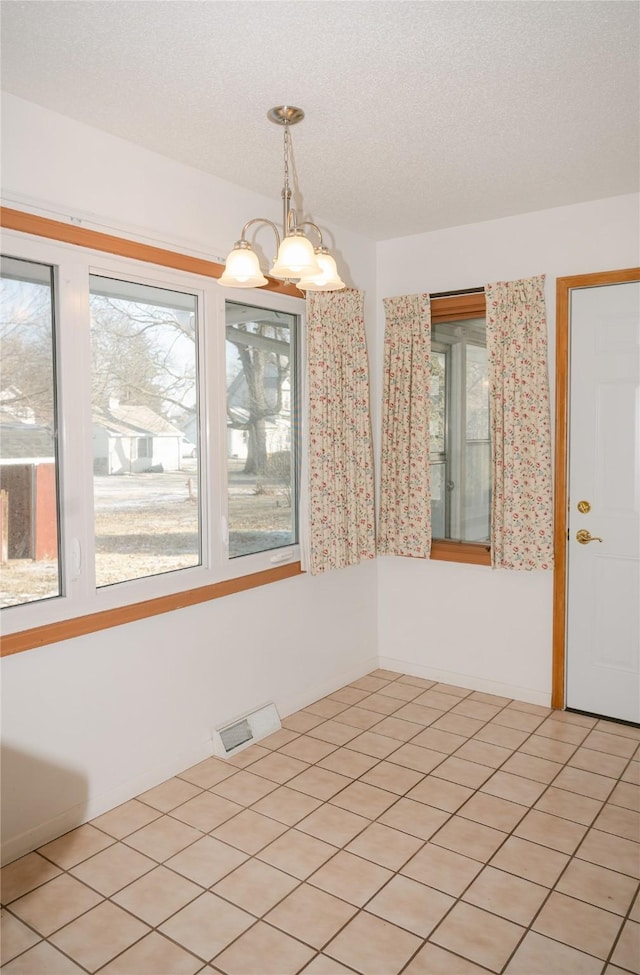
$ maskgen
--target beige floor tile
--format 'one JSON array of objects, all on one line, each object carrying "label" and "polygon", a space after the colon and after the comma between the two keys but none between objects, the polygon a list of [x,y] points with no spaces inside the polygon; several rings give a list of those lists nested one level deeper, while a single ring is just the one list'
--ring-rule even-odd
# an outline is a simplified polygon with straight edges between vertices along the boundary
[{"label": "beige floor tile", "polygon": [[567,766],[559,773],[554,782],[554,787],[604,801],[610,795],[616,783],[614,779],[572,767]]},{"label": "beige floor tile", "polygon": [[634,725],[626,725],[619,722],[611,721],[604,719],[600,719],[595,726],[595,730],[601,731],[608,734],[613,734],[634,739],[640,742],[640,729]]},{"label": "beige floor tile", "polygon": [[283,784],[309,767],[309,763],[278,752],[271,752],[268,756],[259,760],[251,766],[251,773],[262,776],[271,781]]},{"label": "beige floor tile", "polygon": [[209,887],[236,868],[247,859],[247,855],[209,836],[205,836],[165,862],[167,866],[203,887]]},{"label": "beige floor tile", "polygon": [[584,747],[616,756],[623,757],[628,759],[633,755],[637,745],[637,740],[622,737],[618,734],[609,734],[599,730],[592,730],[584,740]]},{"label": "beige floor tile", "polygon": [[259,918],[268,911],[294,889],[299,884],[298,880],[253,857],[214,886],[213,892]]},{"label": "beige floor tile", "polygon": [[429,843],[416,854],[402,869],[401,874],[428,885],[455,897],[459,897],[479,872],[482,868],[482,864],[458,853]]},{"label": "beige floor tile", "polygon": [[547,888],[488,866],[484,868],[464,894],[463,899],[468,902],[523,926],[528,926],[549,893]]},{"label": "beige floor tile", "polygon": [[362,911],[349,923],[325,949],[325,953],[339,960],[363,975],[397,975],[420,945],[420,939],[390,923]]},{"label": "beige floor tile", "polygon": [[95,892],[69,875],[63,875],[56,878],[12,903],[11,910],[23,921],[45,937],[64,926],[100,903],[103,898]]},{"label": "beige floor tile", "polygon": [[443,712],[439,710],[418,704],[414,701],[405,705],[396,711],[395,715],[404,720],[411,721],[422,727],[427,727],[442,716]]},{"label": "beige floor tile", "polygon": [[121,839],[159,817],[162,813],[135,799],[133,799],[92,820],[90,824],[117,839]]},{"label": "beige floor tile", "polygon": [[323,954],[319,954],[303,969],[300,975],[353,975],[353,969],[347,968],[340,963]]},{"label": "beige floor tile", "polygon": [[332,693],[329,697],[342,703],[352,706],[363,700],[364,698],[368,697],[370,692],[365,691],[351,687],[344,687]]},{"label": "beige floor tile", "polygon": [[640,891],[636,898],[632,908],[629,914],[630,919],[640,923]]},{"label": "beige floor tile", "polygon": [[193,975],[201,969],[202,961],[156,932],[152,932],[100,970],[100,975]]},{"label": "beige floor tile", "polygon": [[313,886],[318,887],[357,906],[362,907],[386,882],[392,876],[392,872],[383,867],[341,850],[330,860],[310,877],[308,882]]},{"label": "beige floor tile", "polygon": [[635,785],[640,785],[640,762],[631,760],[622,776],[623,782],[628,782]]},{"label": "beige floor tile", "polygon": [[498,706],[501,709],[513,702],[512,699],[506,697],[479,691],[475,691],[470,694],[468,699]]},{"label": "beige floor tile", "polygon": [[355,706],[340,714],[341,722],[361,731],[369,730],[374,726],[380,723],[384,719],[384,715],[374,711],[364,709],[362,706]]},{"label": "beige floor tile", "polygon": [[324,717],[326,720],[334,717],[347,709],[349,705],[347,703],[338,701],[330,697],[319,700],[306,707],[304,711]]},{"label": "beige floor tile", "polygon": [[386,761],[382,761],[361,777],[363,783],[383,789],[396,795],[404,795],[425,777],[423,773]]},{"label": "beige floor tile", "polygon": [[397,795],[360,781],[356,781],[350,784],[330,800],[331,804],[341,807],[371,820],[375,819],[397,801]]},{"label": "beige floor tile", "polygon": [[627,764],[627,759],[584,747],[579,747],[569,759],[568,765],[590,772],[616,778],[622,774]]},{"label": "beige floor tile", "polygon": [[259,801],[252,806],[253,811],[258,812],[287,825],[292,826],[308,815],[321,804],[321,800],[305,795],[300,792],[285,787],[281,787]]},{"label": "beige floor tile", "polygon": [[525,929],[505,919],[496,916],[471,905],[459,902],[447,916],[431,937],[432,941],[451,951],[461,954],[475,963],[494,971],[500,971],[512,953],[524,933]]},{"label": "beige floor tile", "polygon": [[323,768],[316,766],[310,768],[290,781],[288,784],[290,788],[325,801],[329,799],[351,783],[351,779],[347,777]]},{"label": "beige floor tile", "polygon": [[575,724],[588,729],[595,727],[598,723],[598,719],[590,716],[568,711],[553,710],[550,714],[555,722],[562,721],[571,724]]},{"label": "beige floor tile", "polygon": [[450,896],[407,877],[395,876],[367,905],[367,911],[415,934],[422,938],[427,937],[454,903],[455,899]]},{"label": "beige floor tile", "polygon": [[271,924],[319,950],[356,914],[357,908],[324,891],[306,884],[302,884],[271,911],[266,919]]},{"label": "beige floor tile", "polygon": [[484,727],[484,721],[457,713],[448,712],[435,721],[432,726],[434,729],[455,734],[462,737],[469,738],[474,735]]},{"label": "beige floor tile", "polygon": [[370,693],[374,693],[378,692],[389,684],[388,680],[368,675],[353,682],[349,686],[357,689],[369,691]]},{"label": "beige floor tile", "polygon": [[277,788],[277,784],[252,773],[248,771],[241,770],[231,778],[226,779],[212,787],[211,792],[244,806],[249,806]]},{"label": "beige floor tile", "polygon": [[349,748],[355,751],[381,759],[386,758],[398,749],[399,744],[398,740],[382,735],[380,735],[373,731],[366,731],[350,741]]},{"label": "beige floor tile", "polygon": [[339,748],[318,763],[319,767],[332,771],[352,779],[357,778],[377,765],[379,761],[377,758],[353,751],[348,748]]},{"label": "beige floor tile", "polygon": [[290,743],[298,737],[298,733],[282,728],[261,740],[262,747],[272,750],[277,750]]},{"label": "beige floor tile", "polygon": [[382,689],[380,693],[402,701],[409,702],[423,693],[423,689],[409,684],[402,683],[395,681]]},{"label": "beige floor tile", "polygon": [[493,773],[493,769],[476,763],[459,759],[455,755],[448,758],[434,769],[435,776],[475,789],[479,788]]},{"label": "beige floor tile", "polygon": [[633,877],[640,880],[640,846],[635,842],[593,829],[590,829],[575,855],[579,858],[594,863]]},{"label": "beige floor tile", "polygon": [[502,771],[512,774],[531,779],[538,782],[548,784],[552,782],[563,767],[560,763],[550,761],[520,752],[516,752],[513,756],[506,761],[502,767]]},{"label": "beige floor tile", "polygon": [[76,964],[47,942],[43,941],[8,963],[2,970],[3,975],[51,975],[82,975],[85,969],[79,968]]},{"label": "beige floor tile", "polygon": [[614,913],[623,915],[627,912],[637,888],[635,879],[579,859],[572,859],[557,884],[556,889],[563,893]]},{"label": "beige floor tile", "polygon": [[442,753],[410,743],[405,743],[396,749],[389,757],[389,762],[395,764],[426,774],[430,772],[446,760],[446,756]]},{"label": "beige floor tile", "polygon": [[503,765],[512,754],[512,750],[474,739],[468,741],[457,750],[456,757],[496,769]]},{"label": "beige floor tile", "polygon": [[528,932],[505,970],[505,975],[535,975],[535,973],[556,973],[564,975],[600,975],[602,968],[602,962],[596,958],[533,932]]},{"label": "beige floor tile", "polygon": [[179,778],[204,789],[208,789],[224,779],[229,777],[237,772],[236,768],[225,761],[214,757],[210,757],[179,774]]},{"label": "beige floor tile", "polygon": [[214,829],[241,811],[244,807],[227,799],[209,792],[203,792],[172,810],[170,816],[203,832],[208,832]]},{"label": "beige floor tile", "polygon": [[307,735],[296,736],[294,740],[281,747],[279,754],[301,761],[307,764],[313,764],[317,762],[336,751],[336,746],[332,743],[313,738]]},{"label": "beige floor tile", "polygon": [[324,721],[325,719],[319,716],[303,711],[299,711],[287,717],[282,720],[282,725],[285,729],[299,733],[304,734],[308,731]]},{"label": "beige floor tile", "polygon": [[56,866],[35,852],[26,855],[3,867],[0,871],[0,885],[2,904],[9,904],[18,897],[61,874],[60,868]]},{"label": "beige floor tile", "polygon": [[155,867],[155,862],[149,858],[121,843],[117,843],[110,847],[81,863],[70,871],[72,875],[104,896],[108,897]]},{"label": "beige floor tile", "polygon": [[554,715],[550,715],[538,728],[536,734],[577,746],[583,743],[589,733],[589,728],[570,722],[557,720]]},{"label": "beige floor tile", "polygon": [[375,712],[381,715],[389,715],[398,711],[403,705],[402,701],[377,693],[373,693],[359,704],[360,707],[369,711]]},{"label": "beige floor tile", "polygon": [[456,815],[451,818],[438,832],[431,837],[431,842],[480,861],[487,862],[507,837],[506,833]]},{"label": "beige floor tile", "polygon": [[594,828],[632,840],[640,843],[640,813],[633,810],[607,803],[593,824]]},{"label": "beige floor tile", "polygon": [[516,710],[543,717],[547,717],[552,714],[558,713],[551,708],[526,702],[522,702],[514,699],[506,708],[510,710]]},{"label": "beige floor tile", "polygon": [[162,866],[158,866],[152,871],[122,890],[112,898],[113,901],[152,927],[156,927],[202,893],[202,887]]},{"label": "beige floor tile", "polygon": [[342,746],[360,734],[360,729],[356,728],[346,723],[342,723],[338,720],[330,720],[312,730],[308,733],[308,737],[312,737],[337,746]]},{"label": "beige floor tile", "polygon": [[438,752],[445,754],[451,754],[468,741],[467,737],[449,732],[433,727],[428,727],[413,739],[413,744]]},{"label": "beige floor tile", "polygon": [[421,839],[391,828],[380,823],[373,823],[348,845],[347,851],[392,870],[399,870],[417,851],[424,844]]},{"label": "beige floor tile", "polygon": [[462,806],[474,793],[472,789],[437,777],[429,774],[415,787],[408,793],[407,798],[418,801],[448,812],[454,812]]},{"label": "beige floor tile", "polygon": [[247,809],[220,826],[212,833],[213,837],[222,841],[252,856],[287,830],[287,826],[271,818],[262,815],[250,809]]},{"label": "beige floor tile", "polygon": [[404,742],[411,740],[419,733],[420,729],[416,727],[415,723],[399,718],[396,714],[385,718],[376,726],[376,733]]},{"label": "beige floor tile", "polygon": [[145,855],[157,861],[162,862],[202,837],[202,833],[198,830],[169,816],[166,815],[128,836],[124,842]]},{"label": "beige floor tile", "polygon": [[448,711],[456,705],[457,699],[452,695],[443,693],[435,687],[422,693],[414,699],[414,703],[444,712]]},{"label": "beige floor tile", "polygon": [[530,810],[514,831],[514,835],[565,853],[573,853],[583,838],[587,830],[586,826],[537,810]]},{"label": "beige floor tile", "polygon": [[406,683],[425,690],[435,686],[438,682],[428,679],[404,674],[398,678],[398,683]]},{"label": "beige floor tile", "polygon": [[166,813],[202,792],[201,788],[181,778],[174,777],[143,793],[136,798],[162,813]]},{"label": "beige floor tile", "polygon": [[225,762],[234,767],[240,769],[246,769],[260,759],[267,756],[269,750],[264,748],[260,744],[255,744],[241,750],[235,754],[226,758]]},{"label": "beige floor tile", "polygon": [[566,763],[576,751],[576,745],[557,740],[540,735],[534,734],[527,739],[520,747],[519,751],[524,754],[530,755],[559,763]]},{"label": "beige floor tile", "polygon": [[258,972],[262,975],[295,975],[305,963],[313,957],[314,950],[283,933],[259,921],[253,928],[241,937],[232,945],[215,958],[215,968],[231,975],[241,975]]},{"label": "beige floor tile", "polygon": [[427,943],[417,954],[404,971],[402,975],[482,975],[489,971],[434,944]]},{"label": "beige floor tile", "polygon": [[162,925],[160,931],[202,959],[209,961],[255,922],[255,918],[211,893],[204,893],[181,910]]},{"label": "beige floor tile", "polygon": [[526,807],[492,795],[478,792],[472,795],[470,799],[459,808],[458,815],[464,818],[507,832],[513,830],[527,812]]},{"label": "beige floor tile", "polygon": [[639,811],[640,809],[640,786],[630,783],[624,782],[620,782],[612,791],[608,800],[614,804]]},{"label": "beige floor tile", "polygon": [[337,847],[343,847],[370,825],[370,820],[345,809],[327,804],[323,805],[297,824],[297,829],[303,832],[325,841]]},{"label": "beige floor tile", "polygon": [[474,736],[477,740],[484,741],[507,748],[516,749],[528,738],[528,732],[491,723],[482,727]]},{"label": "beige floor tile", "polygon": [[613,963],[631,972],[640,973],[640,924],[628,920],[624,925],[619,939],[616,945],[611,959]]},{"label": "beige floor tile", "polygon": [[105,901],[51,936],[51,941],[80,965],[92,972],[97,970],[149,932],[148,927],[114,904]]},{"label": "beige floor tile", "polygon": [[479,701],[470,696],[458,704],[451,713],[454,714],[459,714],[486,722],[490,720],[503,709],[503,707]]},{"label": "beige floor tile", "polygon": [[545,784],[502,771],[497,771],[483,784],[480,791],[526,806],[530,806],[534,804],[545,790]]},{"label": "beige floor tile", "polygon": [[496,853],[491,863],[494,867],[524,878],[547,887],[554,885],[569,859],[567,855],[520,838],[512,836],[508,838],[501,848]]},{"label": "beige floor tile", "polygon": [[492,719],[491,724],[507,727],[531,733],[539,727],[542,723],[543,719],[541,715],[514,708],[511,705],[503,710]]},{"label": "beige floor tile", "polygon": [[40,940],[40,936],[7,911],[3,909],[0,913],[0,962],[3,966],[12,959],[34,945]]},{"label": "beige floor tile", "polygon": [[300,879],[304,880],[330,858],[336,851],[336,847],[295,829],[291,829],[257,854],[259,859]]},{"label": "beige floor tile", "polygon": [[543,794],[535,805],[535,809],[555,815],[568,820],[590,826],[602,807],[602,801],[551,786]]},{"label": "beige floor tile", "polygon": [[470,696],[472,692],[470,688],[443,682],[437,682],[434,686],[434,690],[456,697],[459,701]]},{"label": "beige floor tile", "polygon": [[429,806],[406,797],[402,797],[379,818],[380,823],[409,834],[423,840],[429,839],[446,821],[449,817],[448,812]]},{"label": "beige floor tile", "polygon": [[618,916],[561,893],[553,891],[533,924],[533,929],[539,933],[602,959],[606,959],[622,924],[622,919]]},{"label": "beige floor tile", "polygon": [[61,868],[66,869],[72,867],[115,842],[113,838],[92,826],[87,824],[77,828],[48,844],[39,848],[38,852]]}]

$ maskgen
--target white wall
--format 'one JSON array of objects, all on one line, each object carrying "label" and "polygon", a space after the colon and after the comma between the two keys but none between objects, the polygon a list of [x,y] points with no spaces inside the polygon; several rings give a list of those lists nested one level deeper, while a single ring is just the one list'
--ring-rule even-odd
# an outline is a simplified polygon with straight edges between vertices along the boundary
[{"label": "white wall", "polygon": [[[370,563],[319,578],[299,577],[176,612],[4,658],[2,662],[3,804],[3,859],[11,859],[211,754],[211,733],[214,726],[273,699],[283,716],[376,667],[376,567]],[[229,250],[245,222],[255,215],[280,218],[279,174],[274,172],[274,198],[266,199],[9,95],[3,101],[3,194],[4,204],[213,259]],[[370,241],[334,227],[342,267],[347,267],[350,282],[366,291],[370,333],[375,334],[375,247]]]},{"label": "white wall", "polygon": [[[548,704],[551,686],[552,573],[494,571],[485,567],[384,557],[378,560],[378,641],[381,666]],[[635,266],[639,263],[639,198],[631,195],[533,213],[383,242],[377,247],[378,349],[383,341],[384,327],[382,297],[411,293],[440,292],[477,287],[491,282],[545,274],[551,383],[554,375],[555,309],[555,277]],[[374,403],[380,402],[380,363],[376,373]]]}]

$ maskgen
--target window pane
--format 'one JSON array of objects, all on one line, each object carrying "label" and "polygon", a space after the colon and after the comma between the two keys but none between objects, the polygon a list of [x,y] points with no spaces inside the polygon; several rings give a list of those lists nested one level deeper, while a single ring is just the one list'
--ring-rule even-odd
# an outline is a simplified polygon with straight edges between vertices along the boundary
[{"label": "window pane", "polygon": [[2,258],[0,289],[1,306],[2,376],[0,387],[0,532],[2,575],[1,606],[18,605],[60,595],[58,508],[53,302],[53,268],[13,258]]},{"label": "window pane", "polygon": [[296,527],[296,441],[291,412],[296,402],[295,377],[295,337],[296,315],[232,302],[226,302],[227,370],[227,447],[229,552],[231,558],[294,544],[297,540]]},{"label": "window pane", "polygon": [[198,448],[197,333],[197,299],[193,295],[91,275],[91,301],[93,449],[96,562],[96,583],[98,587],[194,566],[201,563]]}]

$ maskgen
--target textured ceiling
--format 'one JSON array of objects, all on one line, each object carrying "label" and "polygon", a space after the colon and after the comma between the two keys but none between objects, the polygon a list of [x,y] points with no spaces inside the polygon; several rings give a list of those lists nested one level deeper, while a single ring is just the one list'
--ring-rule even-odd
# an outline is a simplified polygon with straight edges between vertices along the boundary
[{"label": "textured ceiling", "polygon": [[2,89],[268,196],[278,197],[282,182],[282,132],[265,119],[270,106],[286,103],[302,106],[307,118],[292,132],[296,165],[305,212],[379,240],[630,192],[638,188],[639,69],[639,5],[634,1],[442,0],[358,0],[294,0],[231,0],[2,0]]}]

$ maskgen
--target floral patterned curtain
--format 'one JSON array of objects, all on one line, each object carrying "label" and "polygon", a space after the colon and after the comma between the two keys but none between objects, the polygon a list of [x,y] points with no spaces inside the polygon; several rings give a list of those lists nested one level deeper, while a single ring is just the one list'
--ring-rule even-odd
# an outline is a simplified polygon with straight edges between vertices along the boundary
[{"label": "floral patterned curtain", "polygon": [[431,329],[430,299],[427,293],[384,299],[386,321],[384,357],[380,503],[378,538],[378,553],[425,558],[429,557],[431,544],[431,512],[429,446],[429,397]]},{"label": "floral patterned curtain", "polygon": [[517,569],[551,568],[553,555],[550,411],[544,290],[544,275],[533,278],[487,285],[486,291],[493,485],[491,541],[493,567]]},{"label": "floral patterned curtain", "polygon": [[308,416],[309,436],[308,474],[309,486],[309,546],[307,566],[312,575],[375,558],[374,470],[369,405],[369,380],[363,309],[364,297],[361,291],[347,290],[339,292],[307,292]]}]

